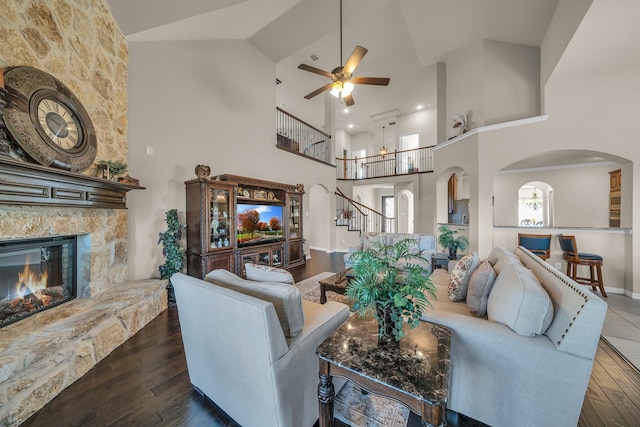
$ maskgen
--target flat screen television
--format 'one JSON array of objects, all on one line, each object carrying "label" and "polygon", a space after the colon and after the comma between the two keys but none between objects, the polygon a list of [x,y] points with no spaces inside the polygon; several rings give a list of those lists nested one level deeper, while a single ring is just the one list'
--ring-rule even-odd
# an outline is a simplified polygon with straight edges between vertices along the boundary
[{"label": "flat screen television", "polygon": [[239,202],[237,206],[236,227],[237,243],[239,247],[247,246],[284,240],[283,209],[282,205],[259,204],[251,204]]}]

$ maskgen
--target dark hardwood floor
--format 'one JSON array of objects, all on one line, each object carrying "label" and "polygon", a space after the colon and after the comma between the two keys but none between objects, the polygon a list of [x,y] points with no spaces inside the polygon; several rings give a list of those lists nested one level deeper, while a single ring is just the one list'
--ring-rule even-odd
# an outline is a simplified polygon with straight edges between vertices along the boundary
[{"label": "dark hardwood floor", "polygon": [[[190,426],[239,426],[210,400],[203,397],[193,390],[190,384],[184,356],[176,308],[170,308],[161,314],[133,337],[115,350],[82,378],[68,388],[41,410],[25,422],[23,426]],[[626,426],[640,426],[640,374],[623,359],[605,342],[601,340],[579,423],[579,427]],[[343,268],[342,255],[312,251],[312,258],[305,267],[292,271],[297,282],[324,271],[338,271]],[[449,427],[483,426],[465,417],[448,413]],[[410,427],[420,426],[420,419],[413,413],[408,423]]]}]

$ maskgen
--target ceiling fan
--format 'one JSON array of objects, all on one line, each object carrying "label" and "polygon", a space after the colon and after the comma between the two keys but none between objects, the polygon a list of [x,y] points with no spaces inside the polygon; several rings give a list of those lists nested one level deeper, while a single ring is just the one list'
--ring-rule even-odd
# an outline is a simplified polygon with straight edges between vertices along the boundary
[{"label": "ceiling fan", "polygon": [[[297,68],[330,78],[332,81],[303,97],[309,99],[329,90],[333,96],[344,99],[346,105],[351,106],[355,104],[351,93],[355,84],[361,84],[387,86],[391,79],[384,77],[355,77],[352,75],[355,69],[368,51],[367,49],[361,46],[356,46],[344,65],[337,67],[330,72],[325,71],[309,65],[301,64]],[[342,0],[340,0],[340,61],[342,61]]]}]

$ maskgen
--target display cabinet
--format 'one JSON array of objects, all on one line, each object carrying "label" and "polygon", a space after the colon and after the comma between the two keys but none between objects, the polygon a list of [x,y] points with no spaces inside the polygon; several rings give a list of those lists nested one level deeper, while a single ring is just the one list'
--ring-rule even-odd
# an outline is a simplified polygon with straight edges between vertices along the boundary
[{"label": "display cabinet", "polygon": [[219,268],[233,270],[234,262],[233,251],[236,246],[235,231],[235,200],[234,195],[235,187],[234,183],[225,183],[208,180],[196,180],[186,181],[187,262],[187,268],[188,274],[201,277],[211,270]]},{"label": "display cabinet", "polygon": [[302,234],[302,218],[301,214],[302,198],[300,194],[288,194],[289,218],[289,223],[288,234],[290,239],[300,238]]},{"label": "display cabinet", "polygon": [[610,176],[609,210],[609,226],[613,228],[620,228],[621,220],[620,214],[621,210],[621,170],[619,169],[614,171],[609,172]]},{"label": "display cabinet", "polygon": [[202,278],[211,270],[222,268],[244,277],[244,266],[247,262],[286,269],[302,265],[305,261],[302,220],[303,196],[297,186],[231,175],[221,175],[211,179],[195,179],[186,182],[187,256],[187,273],[195,277]]}]

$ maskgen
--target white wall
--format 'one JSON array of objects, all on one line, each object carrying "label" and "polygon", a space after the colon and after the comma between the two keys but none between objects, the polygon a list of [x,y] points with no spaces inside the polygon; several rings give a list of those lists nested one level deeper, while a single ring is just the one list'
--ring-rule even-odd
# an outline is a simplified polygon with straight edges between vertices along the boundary
[{"label": "white wall", "polygon": [[518,212],[518,191],[521,186],[532,181],[541,181],[551,186],[554,192],[554,225],[558,227],[609,227],[608,207],[609,185],[609,176],[608,172],[619,168],[621,166],[613,164],[591,167],[560,168],[514,173],[502,173],[495,175],[494,184],[495,201],[494,206],[494,224],[500,226],[515,226],[519,225]]},{"label": "white wall", "polygon": [[516,44],[486,40],[483,42],[484,82],[484,99],[485,125],[510,121],[540,115],[540,48]]},{"label": "white wall", "polygon": [[[195,177],[194,168],[197,164],[210,165],[213,175],[228,173],[293,184],[303,182],[306,188],[321,184],[330,189],[335,188],[335,168],[304,159],[275,147],[275,64],[246,41],[199,42],[153,42],[129,43],[129,167],[131,176],[138,178],[146,190],[133,192],[128,196],[129,214],[129,278],[135,280],[158,276],[158,266],[164,262],[161,246],[157,245],[158,233],[165,230],[164,213],[171,208],[177,208],[184,219],[185,200],[184,181]],[[304,217],[305,236],[312,220]],[[145,155],[145,147],[153,147],[153,156]],[[308,207],[308,193],[304,197],[305,211]],[[330,216],[334,204],[325,207]]]},{"label": "white wall", "polygon": [[467,112],[469,129],[485,125],[483,81],[482,43],[476,43],[466,48],[448,55],[446,59],[446,92],[447,96],[446,105],[446,133],[447,139],[453,136],[452,119],[455,114],[462,111]]}]

